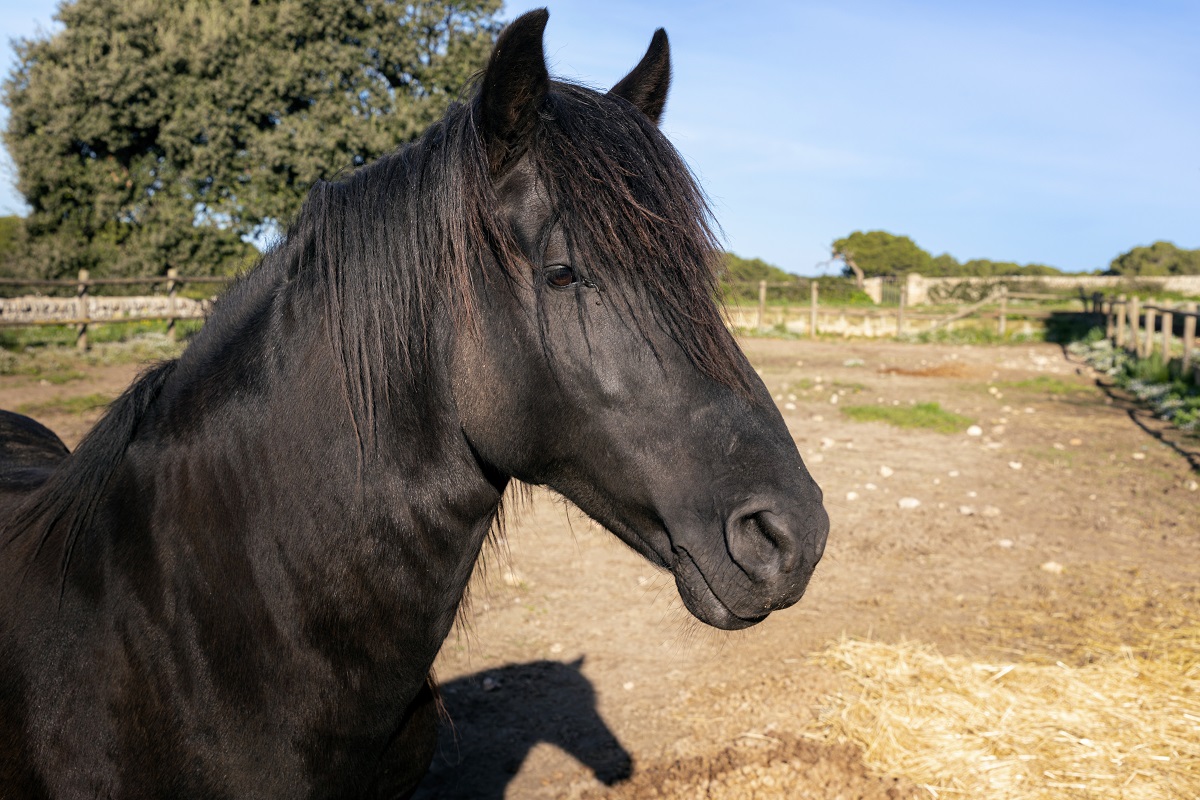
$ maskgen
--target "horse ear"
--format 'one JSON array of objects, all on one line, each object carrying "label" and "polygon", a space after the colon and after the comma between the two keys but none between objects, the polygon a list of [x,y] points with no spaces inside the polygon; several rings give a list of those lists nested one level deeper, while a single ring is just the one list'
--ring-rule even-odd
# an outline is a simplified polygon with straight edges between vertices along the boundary
[{"label": "horse ear", "polygon": [[480,129],[488,157],[491,174],[496,177],[513,157],[520,154],[537,121],[539,109],[549,90],[549,76],[546,66],[542,40],[549,13],[545,8],[525,13],[509,24],[499,36],[483,77],[479,99]]},{"label": "horse ear", "polygon": [[671,79],[671,72],[669,43],[665,30],[660,28],[655,33],[647,51],[636,67],[610,90],[609,94],[624,98],[640,109],[655,124],[659,123],[664,109]]}]

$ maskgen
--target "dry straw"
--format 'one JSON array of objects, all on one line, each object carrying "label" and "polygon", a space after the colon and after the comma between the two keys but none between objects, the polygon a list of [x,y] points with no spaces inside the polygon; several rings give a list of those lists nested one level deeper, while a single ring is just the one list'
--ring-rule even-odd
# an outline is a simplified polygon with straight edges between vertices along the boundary
[{"label": "dry straw", "polygon": [[977,663],[964,658],[940,656],[931,646],[843,640],[816,657],[817,662],[849,675],[859,690],[837,696],[821,722],[829,733],[862,746],[867,764],[886,774],[903,776],[926,788],[933,797],[1003,798],[1009,800],[1053,798],[1194,799],[1200,797],[1200,628],[1164,632],[1150,647],[1116,649],[1081,667],[1055,663]]}]

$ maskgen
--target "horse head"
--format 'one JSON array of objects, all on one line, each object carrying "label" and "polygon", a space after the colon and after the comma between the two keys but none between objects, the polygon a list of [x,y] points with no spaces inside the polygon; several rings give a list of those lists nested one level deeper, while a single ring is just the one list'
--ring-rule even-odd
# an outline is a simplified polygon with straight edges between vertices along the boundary
[{"label": "horse head", "polygon": [[658,128],[671,76],[668,37],[659,29],[640,63],[606,94],[549,79],[542,44],[547,12],[535,10],[516,20],[502,33],[480,84],[473,112],[507,239],[494,247],[506,269],[505,280],[484,268],[478,276],[471,324],[456,332],[449,359],[454,400],[464,433],[479,461],[500,474],[553,488],[653,563],[672,572],[684,604],[697,618],[716,627],[738,630],[798,601],[824,549],[829,524],[820,489],[808,472],[770,395],[729,334],[716,301],[716,245],[704,196],[683,161]]}]

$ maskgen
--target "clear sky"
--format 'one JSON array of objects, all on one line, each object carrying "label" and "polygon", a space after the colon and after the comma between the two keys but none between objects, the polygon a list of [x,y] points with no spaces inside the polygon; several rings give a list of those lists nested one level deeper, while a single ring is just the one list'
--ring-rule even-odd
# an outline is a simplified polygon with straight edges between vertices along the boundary
[{"label": "clear sky", "polygon": [[[1195,0],[1063,0],[968,2],[957,0],[684,2],[680,0],[551,1],[546,46],[553,73],[606,89],[638,61],[656,27],[668,29],[676,74],[663,125],[707,188],[730,250],[808,275],[829,257],[830,242],[855,230],[881,229],[910,236],[935,255],[1045,263],[1071,271],[1096,269],[1132,246],[1166,238],[1183,247],[1200,248],[1200,3]],[[53,0],[0,0],[0,63],[10,69],[13,57],[8,39],[50,28]],[[0,175],[0,213],[23,212],[8,165]],[[509,2],[506,19],[537,5]]]}]

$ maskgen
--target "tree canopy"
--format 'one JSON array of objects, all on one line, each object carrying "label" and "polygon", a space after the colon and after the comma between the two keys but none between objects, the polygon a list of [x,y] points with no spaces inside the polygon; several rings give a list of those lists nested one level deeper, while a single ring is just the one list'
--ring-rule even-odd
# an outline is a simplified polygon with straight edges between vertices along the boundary
[{"label": "tree canopy", "polygon": [[772,282],[794,282],[798,276],[787,272],[776,266],[757,258],[749,259],[743,258],[727,251],[724,255],[724,279],[731,283],[755,282],[765,280]]},{"label": "tree canopy", "polygon": [[913,272],[932,277],[941,276],[978,276],[982,277],[1024,275],[1057,275],[1062,273],[1056,268],[1040,264],[1021,265],[1014,262],[1002,262],[985,259],[976,259],[960,262],[950,254],[943,253],[935,257],[923,249],[907,236],[899,236],[883,231],[855,232],[832,243],[832,255],[847,264],[845,275],[851,276],[856,266],[867,277],[885,277],[903,275]]},{"label": "tree canopy", "polygon": [[1127,276],[1150,276],[1193,275],[1200,274],[1200,249],[1190,250],[1180,248],[1168,241],[1157,241],[1151,245],[1135,247],[1117,257],[1110,263],[1108,274]]},{"label": "tree canopy", "polygon": [[52,36],[16,42],[18,62],[4,85],[3,98],[11,113],[3,139],[18,169],[18,188],[31,208],[17,257],[24,273],[55,277],[88,267],[96,274],[159,275],[172,265],[190,273],[229,271],[253,256],[244,238],[293,217],[311,184],[391,151],[439,118],[473,73],[483,66],[499,28],[500,0],[407,4],[386,0],[368,4],[350,0],[186,0],[177,4],[146,0],[74,0],[60,6],[57,17],[64,28]]}]

